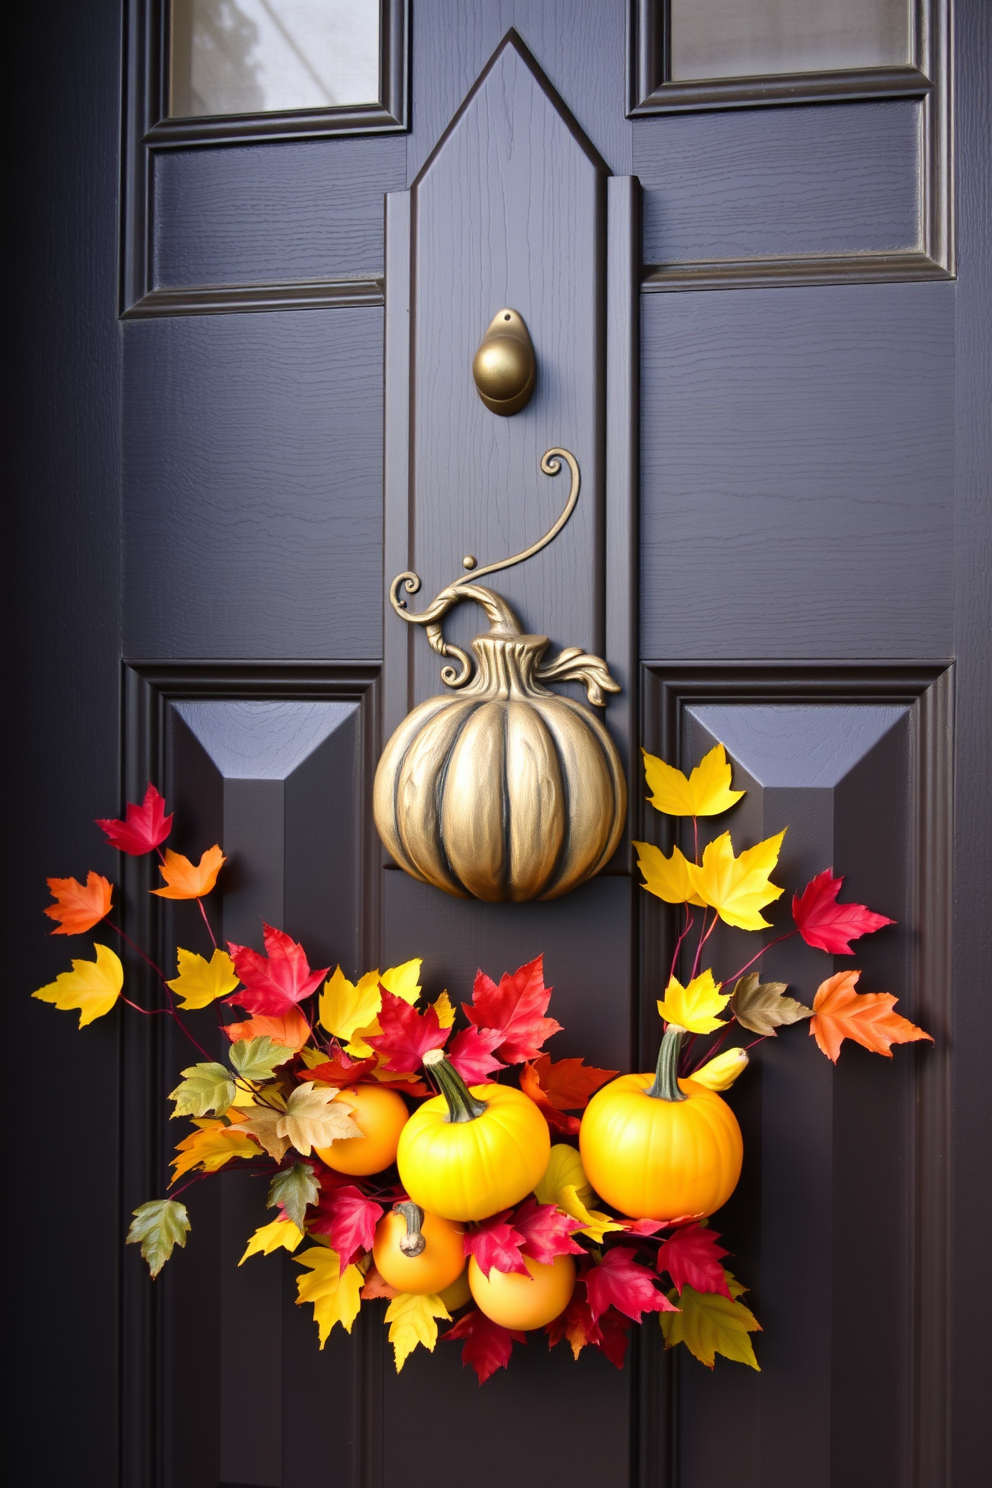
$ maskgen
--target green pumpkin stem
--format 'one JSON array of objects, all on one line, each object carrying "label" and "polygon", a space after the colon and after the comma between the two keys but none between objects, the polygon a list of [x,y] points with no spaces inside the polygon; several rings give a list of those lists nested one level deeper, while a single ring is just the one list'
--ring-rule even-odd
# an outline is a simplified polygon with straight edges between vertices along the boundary
[{"label": "green pumpkin stem", "polygon": [[422,1254],[426,1246],[426,1239],[422,1232],[425,1213],[422,1208],[409,1199],[395,1204],[393,1208],[394,1212],[402,1215],[406,1223],[406,1234],[400,1237],[398,1244],[402,1254],[410,1258],[414,1258]]},{"label": "green pumpkin stem", "polygon": [[669,1024],[663,1036],[658,1056],[654,1081],[645,1093],[651,1097],[674,1102],[688,1099],[678,1084],[678,1062],[682,1040],[685,1030],[677,1024]]},{"label": "green pumpkin stem", "polygon": [[434,1077],[448,1105],[448,1122],[459,1123],[475,1120],[486,1111],[487,1105],[472,1095],[461,1076],[439,1049],[427,1051],[424,1057],[424,1065]]}]

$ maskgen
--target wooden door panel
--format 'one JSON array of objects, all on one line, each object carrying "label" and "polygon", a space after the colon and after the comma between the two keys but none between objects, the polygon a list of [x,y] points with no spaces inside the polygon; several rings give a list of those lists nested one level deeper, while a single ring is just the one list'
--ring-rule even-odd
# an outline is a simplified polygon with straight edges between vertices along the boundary
[{"label": "wooden door panel", "polygon": [[949,285],[832,286],[814,294],[795,289],[645,296],[642,315],[642,423],[641,504],[641,657],[706,658],[942,657],[952,651],[954,291]]},{"label": "wooden door panel", "polygon": [[[126,722],[130,781],[160,779],[176,812],[175,849],[195,854],[215,840],[225,846],[227,887],[212,915],[216,939],[260,946],[263,919],[301,940],[313,966],[341,963],[352,977],[375,963],[378,933],[378,863],[369,841],[371,775],[377,739],[376,668],[173,665],[150,663],[125,670]],[[152,1293],[132,1253],[126,1257],[124,1312],[129,1471],[141,1476],[150,1443],[163,1488],[305,1488],[324,1482],[326,1444],[318,1426],[329,1409],[336,1420],[360,1422],[363,1342],[336,1335],[318,1352],[311,1314],[294,1305],[297,1268],[282,1255],[238,1265],[249,1236],[272,1216],[265,1211],[265,1183],[246,1175],[224,1175],[220,1182],[196,1184],[187,1199],[195,1239]],[[178,1134],[165,1118],[164,1096],[196,1054],[171,1028],[129,1028],[126,1081],[138,1109],[158,1087],[152,1120],[131,1123],[124,1171],[125,1203],[130,1208],[161,1187]],[[203,952],[210,949],[195,905],[152,902],[146,893],[157,877],[146,860],[132,859],[126,915],[138,944],[156,944],[169,971],[175,944]],[[357,1475],[364,1446],[357,1429],[344,1429],[339,1470]]]},{"label": "wooden door panel", "polygon": [[329,318],[319,312],[188,317],[125,324],[126,395],[124,463],[129,494],[125,514],[124,653],[131,657],[173,657],[377,659],[381,655],[382,515],[382,310],[348,308]]},{"label": "wooden door panel", "polygon": [[[745,1164],[740,1188],[715,1220],[766,1330],[758,1345],[761,1374],[718,1369],[711,1375],[692,1358],[673,1360],[675,1476],[679,1488],[702,1488],[719,1479],[728,1431],[734,1436],[734,1478],[751,1488],[893,1485],[915,1479],[943,1428],[932,1396],[941,1367],[946,1253],[940,1215],[946,1204],[946,1055],[926,1044],[898,1050],[891,1066],[849,1043],[832,1069],[801,1025],[760,1044],[731,1098],[745,1133]],[[770,949],[761,963],[761,976],[789,983],[791,993],[809,1005],[818,983],[839,969],[861,968],[860,990],[892,991],[902,1013],[940,1037],[948,1022],[947,901],[951,671],[940,666],[849,669],[667,668],[663,663],[645,672],[646,746],[689,769],[714,742],[724,742],[745,798],[703,834],[703,841],[728,827],[745,847],[789,825],[774,879],[787,893],[768,913],[775,925],[789,929],[789,897],[826,866],[845,876],[843,899],[868,903],[898,922],[845,957],[830,958],[794,938]],[[643,896],[644,1048],[658,1041],[650,994],[666,977],[674,934],[663,905]],[[748,937],[721,925],[709,944],[717,973],[729,972],[753,954]],[[671,836],[671,824],[646,807],[643,831],[654,842]]]}]

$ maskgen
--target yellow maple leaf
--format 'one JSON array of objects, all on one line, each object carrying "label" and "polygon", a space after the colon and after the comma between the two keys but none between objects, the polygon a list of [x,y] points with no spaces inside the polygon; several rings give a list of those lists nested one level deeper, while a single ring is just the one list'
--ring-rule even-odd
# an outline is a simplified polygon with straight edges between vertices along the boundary
[{"label": "yellow maple leaf", "polygon": [[650,793],[648,800],[658,811],[675,816],[707,816],[719,814],[727,810],[743,796],[744,792],[731,790],[731,770],[722,744],[716,744],[704,757],[687,778],[683,772],[643,750],[646,781]]},{"label": "yellow maple leaf", "polygon": [[450,1320],[450,1314],[437,1294],[399,1294],[391,1300],[385,1315],[385,1322],[390,1324],[388,1338],[393,1345],[396,1371],[400,1372],[406,1360],[418,1345],[422,1345],[430,1351],[434,1350],[438,1334],[437,1319]]},{"label": "yellow maple leaf", "polygon": [[757,930],[770,927],[759,911],[781,896],[783,890],[769,882],[768,875],[776,865],[786,829],[758,843],[735,858],[729,832],[724,833],[704,848],[701,866],[687,864],[691,885],[707,905],[711,906],[726,923],[747,930]]},{"label": "yellow maple leaf", "polygon": [[432,1004],[434,1010],[441,1028],[447,1028],[453,1026],[455,1015],[455,1010],[448,995],[447,991],[443,991]]},{"label": "yellow maple leaf", "polygon": [[662,1018],[695,1034],[711,1033],[725,1025],[716,1015],[724,1010],[731,995],[720,995],[721,983],[715,983],[711,970],[707,969],[692,979],[684,988],[674,975],[667,986],[664,999],[658,1001],[658,1011]]},{"label": "yellow maple leaf", "polygon": [[607,1214],[594,1208],[589,1208],[578,1194],[574,1185],[566,1184],[558,1192],[557,1204],[559,1209],[581,1223],[584,1227],[578,1232],[591,1239],[597,1244],[601,1244],[605,1234],[614,1231],[621,1231],[626,1227]]},{"label": "yellow maple leaf", "polygon": [[172,1160],[174,1172],[171,1184],[186,1172],[199,1167],[208,1172],[213,1172],[235,1157],[253,1158],[259,1155],[259,1145],[240,1133],[237,1127],[227,1126],[222,1120],[204,1119],[193,1123],[198,1129],[176,1145],[177,1157]]},{"label": "yellow maple leaf", "polygon": [[292,1220],[279,1217],[268,1224],[257,1229],[249,1240],[244,1254],[238,1264],[243,1264],[251,1255],[260,1253],[268,1256],[280,1247],[292,1253],[304,1239],[304,1234]]},{"label": "yellow maple leaf", "polygon": [[694,1082],[714,1091],[722,1091],[728,1089],[747,1066],[749,1061],[747,1053],[743,1048],[737,1047],[727,1050],[710,1060],[689,1076]]},{"label": "yellow maple leaf", "polygon": [[96,961],[73,959],[71,972],[60,973],[54,982],[46,985],[31,994],[35,999],[54,1004],[59,1010],[78,1010],[80,1014],[79,1024],[80,1028],[109,1012],[115,1004],[123,988],[123,967],[120,959],[112,949],[95,942]]},{"label": "yellow maple leaf", "polygon": [[357,983],[350,982],[338,967],[323,989],[319,1004],[319,1020],[322,1027],[348,1045],[350,1054],[357,1058],[368,1057],[374,1052],[361,1036],[380,1032],[377,1017],[381,1007],[380,985],[412,1005],[420,995],[419,975],[422,959],[417,958],[381,973],[377,970],[364,974]]},{"label": "yellow maple leaf", "polygon": [[686,903],[699,907],[705,903],[696,893],[689,876],[689,863],[678,847],[674,846],[671,858],[666,858],[657,846],[644,842],[634,841],[632,845],[638,852],[638,867],[645,879],[644,888],[665,902],[676,904]]},{"label": "yellow maple leaf", "polygon": [[673,1289],[668,1295],[680,1311],[660,1313],[660,1319],[667,1349],[683,1341],[694,1356],[709,1368],[714,1368],[716,1354],[748,1365],[756,1370],[760,1370],[748,1334],[761,1329],[753,1314],[738,1298],[744,1290],[731,1274],[725,1271],[728,1287],[734,1295],[732,1299],[717,1293],[699,1293],[686,1284],[678,1295]]},{"label": "yellow maple leaf", "polygon": [[177,977],[166,983],[176,995],[185,999],[179,1005],[182,1010],[201,1009],[221,997],[233,992],[239,983],[230,955],[220,948],[215,949],[209,962],[201,955],[177,948]]},{"label": "yellow maple leaf", "polygon": [[310,1274],[297,1277],[297,1305],[312,1304],[319,1331],[319,1340],[321,1350],[334,1326],[340,1323],[349,1334],[361,1307],[360,1293],[363,1282],[362,1273],[357,1265],[350,1264],[341,1275],[339,1253],[327,1247],[317,1246],[293,1257],[296,1261],[310,1269]]}]

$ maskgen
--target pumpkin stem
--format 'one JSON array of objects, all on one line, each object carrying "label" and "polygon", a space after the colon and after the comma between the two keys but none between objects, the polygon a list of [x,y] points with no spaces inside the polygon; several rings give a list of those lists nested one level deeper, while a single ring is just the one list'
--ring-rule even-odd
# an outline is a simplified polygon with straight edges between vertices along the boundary
[{"label": "pumpkin stem", "polygon": [[426,1239],[422,1232],[425,1213],[423,1209],[411,1200],[407,1200],[394,1204],[393,1211],[401,1215],[406,1220],[406,1232],[399,1240],[399,1249],[404,1256],[414,1258],[422,1254],[426,1246]]},{"label": "pumpkin stem", "polygon": [[658,1056],[654,1081],[645,1093],[651,1097],[674,1102],[688,1099],[678,1084],[678,1062],[682,1040],[685,1030],[679,1025],[670,1023],[663,1036]]},{"label": "pumpkin stem", "polygon": [[424,1066],[429,1069],[437,1081],[448,1105],[447,1121],[458,1123],[475,1120],[487,1110],[487,1105],[473,1096],[460,1075],[438,1048],[424,1054]]}]

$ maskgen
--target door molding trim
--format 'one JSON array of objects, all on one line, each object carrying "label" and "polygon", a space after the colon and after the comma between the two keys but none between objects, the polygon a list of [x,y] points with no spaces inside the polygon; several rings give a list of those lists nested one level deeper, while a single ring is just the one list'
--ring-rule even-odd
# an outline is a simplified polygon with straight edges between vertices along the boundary
[{"label": "door molding trim", "polygon": [[[913,747],[910,758],[912,882],[916,885],[915,923],[930,930],[917,944],[912,962],[913,1006],[937,1041],[918,1062],[912,1147],[913,1170],[909,1341],[911,1349],[912,1396],[906,1414],[911,1424],[906,1481],[937,1486],[946,1482],[950,1420],[949,1381],[949,1231],[950,1055],[953,1026],[952,988],[954,661],[930,660],[783,662],[748,663],[643,661],[641,669],[641,733],[670,759],[677,759],[683,713],[688,706],[705,702],[902,702],[915,708]],[[640,1488],[678,1488],[678,1375],[653,1335],[642,1344],[635,1407],[633,1484]],[[671,925],[640,915],[640,987],[654,989],[671,959]],[[642,1050],[656,1031],[653,995],[639,995],[638,1032]],[[642,792],[642,796],[640,834],[648,811]]]},{"label": "door molding trim", "polygon": [[[381,932],[380,891],[377,844],[371,817],[371,786],[379,749],[379,664],[296,661],[264,662],[208,660],[125,660],[122,664],[122,760],[121,801],[140,799],[149,780],[161,781],[166,764],[168,704],[182,700],[349,700],[362,704],[361,741],[364,786],[368,799],[361,849],[361,900],[367,965],[377,965]],[[163,1480],[167,1435],[164,1351],[168,1345],[164,1286],[152,1286],[135,1253],[129,1252],[119,1270],[120,1409],[119,1482],[137,1488],[152,1488]],[[133,1204],[162,1189],[170,1146],[165,1095],[170,1073],[165,1066],[161,1019],[136,1017],[123,1022],[120,1037],[121,1109],[136,1114],[120,1128],[120,1234],[126,1233]],[[150,895],[157,867],[153,856],[124,858],[122,869],[122,916],[128,935],[163,964],[161,902]],[[381,1351],[380,1328],[359,1330],[356,1369],[362,1378],[373,1377]],[[375,1454],[375,1434],[363,1417],[358,1450],[364,1462]],[[155,980],[139,962],[127,973],[137,981]]]},{"label": "door molding trim", "polygon": [[949,0],[916,0],[914,63],[912,67],[676,84],[665,80],[669,0],[630,0],[628,117],[636,119],[673,112],[914,97],[919,98],[919,240],[913,247],[898,251],[773,257],[736,260],[678,261],[646,265],[642,289],[648,293],[675,290],[824,285],[851,282],[902,282],[956,277],[954,213],[953,110]]},{"label": "door molding trim", "polygon": [[379,103],[328,109],[174,119],[168,117],[168,0],[128,0],[125,23],[122,137],[121,222],[119,313],[122,318],[267,309],[318,308],[383,303],[380,281],[359,278],[311,283],[231,284],[161,288],[154,284],[154,157],[162,151],[309,139],[404,133],[409,129],[409,0],[380,0],[380,94]]}]

